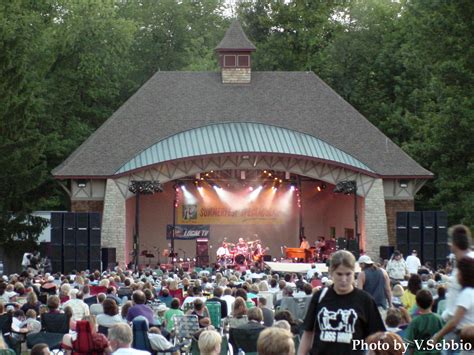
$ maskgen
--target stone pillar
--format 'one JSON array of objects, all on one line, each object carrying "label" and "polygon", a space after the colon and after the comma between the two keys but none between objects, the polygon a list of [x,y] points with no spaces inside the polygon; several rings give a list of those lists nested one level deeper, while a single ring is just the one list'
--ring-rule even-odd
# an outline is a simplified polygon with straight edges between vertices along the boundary
[{"label": "stone pillar", "polygon": [[388,245],[387,220],[385,209],[385,204],[383,184],[382,179],[375,179],[372,187],[365,198],[365,223],[366,239],[365,252],[375,261],[379,261],[380,246],[384,245]]},{"label": "stone pillar", "polygon": [[116,248],[116,254],[117,262],[124,263],[125,261],[126,239],[126,203],[125,199],[114,180],[108,178],[106,185],[102,223],[102,247]]},{"label": "stone pillar", "polygon": [[389,244],[396,247],[396,216],[397,212],[401,212],[414,211],[415,209],[414,199],[385,199],[385,205],[387,218],[388,236],[389,240]]}]

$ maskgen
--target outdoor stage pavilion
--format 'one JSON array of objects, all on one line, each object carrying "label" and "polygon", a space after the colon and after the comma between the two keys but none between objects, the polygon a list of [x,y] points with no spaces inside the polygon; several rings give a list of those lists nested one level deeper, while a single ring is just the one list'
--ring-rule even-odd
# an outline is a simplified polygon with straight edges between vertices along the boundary
[{"label": "outdoor stage pavilion", "polygon": [[[140,255],[145,250],[155,256],[151,261],[141,256],[140,263],[156,263],[163,250],[170,249],[171,243],[167,236],[175,229],[174,249],[180,257],[195,257],[197,235],[209,238],[211,262],[215,260],[215,251],[224,239],[235,243],[239,237],[253,240],[256,233],[272,257],[281,258],[283,246],[298,247],[300,234],[304,233],[312,244],[319,236],[354,237],[360,232],[360,249],[377,258],[380,246],[395,245],[395,212],[414,210],[414,195],[433,174],[418,164],[325,83],[314,72],[251,72],[251,53],[257,49],[247,38],[238,22],[234,21],[215,50],[221,68],[220,72],[157,72],[95,132],[52,173],[69,190],[72,212],[98,211],[102,213],[102,247],[116,248],[118,261],[132,261],[136,224],[139,230],[137,243]],[[141,181],[160,182],[164,192],[144,194],[130,192]],[[342,182],[353,191],[356,186],[357,201],[354,194],[334,193],[335,186]],[[355,230],[355,202],[357,202],[358,230]]]}]

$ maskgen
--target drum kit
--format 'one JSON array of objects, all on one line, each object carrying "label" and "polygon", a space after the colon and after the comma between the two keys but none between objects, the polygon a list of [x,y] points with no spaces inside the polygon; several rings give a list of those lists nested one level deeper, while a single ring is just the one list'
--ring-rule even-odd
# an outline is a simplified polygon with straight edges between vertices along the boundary
[{"label": "drum kit", "polygon": [[226,252],[222,254],[217,256],[220,263],[225,265],[233,263],[237,265],[244,265],[248,264],[252,262],[260,262],[262,259],[264,250],[261,245],[261,240],[253,240],[255,241],[240,242],[236,244],[228,242],[226,242],[227,245]]}]

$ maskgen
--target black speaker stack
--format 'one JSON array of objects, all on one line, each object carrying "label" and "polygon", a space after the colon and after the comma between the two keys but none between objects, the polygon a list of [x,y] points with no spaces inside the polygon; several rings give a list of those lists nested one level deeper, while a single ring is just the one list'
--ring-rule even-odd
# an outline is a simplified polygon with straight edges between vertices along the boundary
[{"label": "black speaker stack", "polygon": [[51,215],[51,242],[50,255],[53,272],[57,272],[68,273],[74,270],[80,271],[88,269],[91,270],[101,269],[101,214],[93,212],[89,213],[82,213],[66,212],[68,213],[53,212]]},{"label": "black speaker stack", "polygon": [[396,221],[396,232],[397,248],[405,257],[411,254],[412,250],[417,250],[419,256],[423,264],[429,262],[433,268],[437,268],[442,267],[446,264],[447,258],[450,252],[448,244],[447,231],[447,216],[446,212],[440,211],[424,211],[422,212],[397,212]]},{"label": "black speaker stack", "polygon": [[341,237],[337,239],[337,250],[345,250],[349,251],[354,255],[356,259],[358,259],[360,255],[360,251],[358,247],[357,242],[355,239],[348,239]]}]

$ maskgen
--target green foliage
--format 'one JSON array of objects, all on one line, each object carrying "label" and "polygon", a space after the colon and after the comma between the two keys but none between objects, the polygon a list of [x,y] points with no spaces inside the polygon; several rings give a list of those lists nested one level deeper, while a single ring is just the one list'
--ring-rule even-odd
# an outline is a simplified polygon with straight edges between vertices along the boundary
[{"label": "green foliage", "polygon": [[[141,0],[131,1],[11,0],[0,2],[0,171],[0,243],[17,239],[34,238],[36,226],[41,227],[40,221],[28,220],[28,213],[35,209],[66,209],[67,198],[48,172],[59,164],[114,112],[133,93],[158,70],[189,70],[214,71],[218,69],[214,50],[230,22],[224,15],[225,0]],[[474,226],[474,191],[473,38],[474,1],[419,0],[395,2],[390,0],[341,1],[318,1],[300,0],[286,1],[256,0],[239,2],[237,13],[247,34],[257,47],[253,57],[253,70],[313,70],[387,135],[436,176],[421,192],[417,199],[419,208],[448,210],[452,223],[461,221]]]},{"label": "green foliage", "polygon": [[435,180],[428,183],[416,200],[420,209],[442,209],[448,211],[451,221],[474,225],[474,165],[473,64],[473,21],[474,3],[468,0],[452,1],[407,1],[373,0],[332,3],[299,1],[275,2],[267,0],[242,3],[238,10],[249,35],[258,48],[254,61],[255,66],[260,70],[313,70],[381,130],[425,167],[435,173]]},{"label": "green foliage", "polygon": [[25,2],[17,0],[0,4],[0,93],[1,101],[0,114],[0,243],[6,243],[13,240],[34,237],[35,231],[42,226],[41,221],[34,219],[30,219],[25,215],[32,210],[36,203],[35,194],[46,176],[46,165],[44,153],[46,141],[39,129],[39,117],[42,111],[42,103],[37,96],[40,91],[36,79],[35,73],[30,71],[31,62],[30,58],[34,47],[29,44],[34,43],[38,37],[37,27],[42,27],[42,19],[36,9],[26,9]]}]

